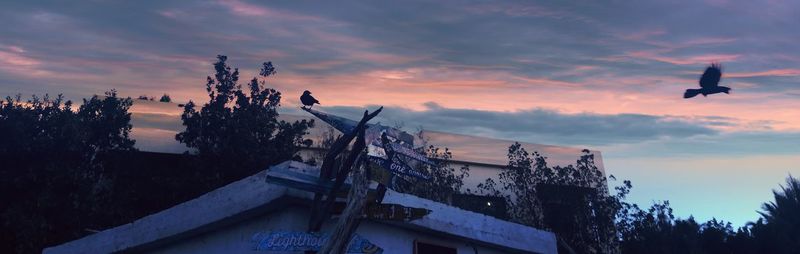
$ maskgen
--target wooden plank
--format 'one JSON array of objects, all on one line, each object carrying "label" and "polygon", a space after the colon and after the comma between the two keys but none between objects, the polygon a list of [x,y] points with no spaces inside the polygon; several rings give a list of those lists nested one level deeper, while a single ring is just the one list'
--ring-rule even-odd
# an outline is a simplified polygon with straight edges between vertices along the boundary
[{"label": "wooden plank", "polygon": [[[353,186],[350,191],[348,196],[347,203],[340,217],[331,233],[332,237],[326,241],[324,245],[320,248],[320,253],[331,254],[341,254],[346,252],[348,248],[348,243],[360,224],[362,214],[367,202],[367,194],[369,186],[367,176],[367,170],[364,164],[362,164],[353,170]],[[365,152],[358,156],[366,156]]]},{"label": "wooden plank", "polygon": [[[278,184],[289,187],[317,193],[326,193],[330,191],[333,185],[333,181],[320,181],[319,177],[296,172],[289,169],[281,168],[273,168],[267,173],[266,180],[268,182]],[[344,187],[349,188],[349,185]]]},{"label": "wooden plank", "polygon": [[[327,194],[331,189],[333,182],[331,181],[320,181],[318,177],[297,172],[291,171],[290,169],[274,168],[267,172],[266,181],[270,183],[277,184],[288,187],[316,193],[322,193]],[[351,187],[350,183],[344,183],[341,188],[337,193],[337,197],[344,198]],[[368,195],[374,198],[376,186],[370,186]]]},{"label": "wooden plank", "polygon": [[267,182],[284,186],[291,188],[317,193],[326,193],[331,190],[330,185],[326,186],[319,183],[310,183],[302,181],[298,181],[294,179],[289,179],[278,177],[271,176],[267,176],[266,180]]}]

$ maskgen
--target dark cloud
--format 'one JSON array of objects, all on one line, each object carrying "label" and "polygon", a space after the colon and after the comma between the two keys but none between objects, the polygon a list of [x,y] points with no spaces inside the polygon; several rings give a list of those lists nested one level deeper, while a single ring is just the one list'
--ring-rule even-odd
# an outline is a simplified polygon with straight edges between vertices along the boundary
[{"label": "dark cloud", "polygon": [[179,132],[184,130],[185,128],[182,124],[179,117],[173,114],[151,113],[138,112],[134,112],[132,115],[131,122],[132,126],[142,128],[156,129],[166,131]]},{"label": "dark cloud", "polygon": [[[588,113],[568,114],[546,109],[537,109],[509,112],[501,112],[466,109],[446,108],[432,102],[426,105],[429,109],[422,111],[416,111],[399,108],[386,108],[376,120],[391,126],[399,125],[411,130],[418,128],[472,135],[524,141],[536,143],[563,145],[605,145],[625,143],[637,143],[652,140],[714,135],[719,133],[710,126],[724,124],[733,124],[726,121],[691,122],[686,120],[667,117],[638,114],[625,114],[607,115]],[[363,107],[340,107],[325,107],[323,110],[357,119],[363,112]],[[377,108],[377,106],[370,106],[366,108]]]},{"label": "dark cloud", "polygon": [[[203,77],[206,66],[218,52],[230,55],[244,67],[257,66],[260,61],[273,60],[286,70],[312,76],[366,72],[373,70],[419,67],[442,67],[452,69],[502,70],[525,78],[547,78],[591,86],[598,75],[605,74],[620,78],[642,76],[678,76],[687,71],[698,72],[705,61],[692,61],[692,57],[699,55],[741,55],[731,67],[731,71],[757,71],[787,67],[776,59],[800,51],[791,21],[797,21],[794,7],[734,1],[728,4],[634,2],[469,2],[423,1],[382,3],[353,1],[322,2],[311,5],[300,2],[268,2],[219,0],[194,2],[172,1],[142,2],[5,2],[0,5],[0,22],[11,25],[0,27],[0,45],[22,46],[28,55],[43,62],[37,69],[57,73],[118,77],[119,85],[135,92],[155,89],[171,76]],[[46,78],[80,90],[109,84],[100,82],[50,77]],[[785,91],[795,79],[784,82],[780,80],[758,92]],[[575,73],[577,66],[595,66],[593,70]],[[591,89],[639,89],[601,85]],[[650,57],[630,56],[631,52],[651,52]],[[774,15],[760,15],[752,9],[764,9]],[[172,84],[176,90],[194,84]],[[653,57],[673,59],[667,62]],[[686,66],[674,62],[692,63]]]},{"label": "dark cloud", "polygon": [[[777,75],[769,70],[793,69],[800,61],[800,33],[793,33],[798,3],[757,3],[733,1],[727,4],[649,2],[505,2],[501,3],[422,1],[388,3],[344,1],[309,4],[295,1],[265,2],[238,0],[210,0],[196,2],[174,1],[134,2],[51,2],[7,1],[0,3],[0,22],[10,25],[0,26],[0,95],[62,93],[75,100],[115,88],[128,95],[171,93],[176,101],[185,101],[202,93],[202,86],[216,54],[230,54],[231,64],[251,72],[264,60],[276,61],[281,78],[286,72],[321,82],[308,84],[308,89],[332,84],[324,81],[334,74],[339,78],[378,71],[403,71],[418,67],[413,82],[478,80],[478,91],[572,86],[575,94],[607,91],[647,95],[681,94],[683,88],[693,86],[706,63],[721,56],[733,59],[725,63],[726,73],[740,73],[740,77],[724,77],[734,88],[734,93],[764,93],[772,97],[789,90],[795,93],[799,75]],[[657,138],[715,134],[711,128],[738,125],[729,121],[698,122],[644,115],[561,114],[548,110],[531,110],[508,113],[431,107],[425,112],[397,110],[399,120],[428,128],[453,128],[464,132],[509,137],[521,135],[530,139],[554,140],[549,134],[566,138],[557,142],[594,144],[637,141]],[[468,117],[514,122],[508,125],[472,120]],[[414,92],[443,87],[440,83],[417,88]],[[351,84],[356,91],[371,84]],[[460,99],[476,95],[466,90]],[[767,11],[771,15],[760,15],[756,9]],[[283,89],[297,84],[279,84]],[[759,76],[741,76],[749,72]]]},{"label": "dark cloud", "polygon": [[737,88],[742,92],[750,93],[753,92],[768,93],[772,94],[776,92],[781,93],[787,91],[795,91],[800,84],[800,69],[795,76],[761,76],[747,77],[729,78],[730,82],[743,82],[752,86]]},{"label": "dark cloud", "polygon": [[[501,112],[446,108],[432,102],[427,104],[428,110],[416,111],[388,106],[374,121],[383,125],[396,126],[415,133],[421,129],[543,144],[560,145],[579,147],[587,146],[602,150],[605,156],[615,158],[679,157],[684,156],[727,155],[800,154],[800,133],[789,131],[773,131],[765,127],[776,123],[772,122],[744,122],[735,118],[715,116],[703,116],[689,117],[630,114],[605,115],[588,113],[568,114],[546,109],[535,109],[512,112]],[[174,135],[183,129],[175,106],[171,104],[150,103],[152,108],[166,113],[150,113],[134,112],[132,119],[134,135],[140,148],[158,151],[177,151],[186,148],[174,140]],[[358,120],[365,109],[374,110],[379,106],[347,107],[322,107],[320,110]],[[719,131],[715,127],[728,127],[737,125],[763,125],[760,131],[739,131],[727,132]],[[294,120],[299,116],[310,117],[307,113],[295,108],[283,108],[281,111],[285,119]]]},{"label": "dark cloud", "polygon": [[739,131],[737,132],[721,133],[717,135],[700,136],[678,139],[669,139],[643,142],[634,145],[620,146],[611,145],[603,148],[604,155],[613,159],[624,158],[688,158],[692,157],[699,158],[712,155],[731,157],[743,156],[774,155],[795,155],[800,154],[800,132],[792,131]]}]

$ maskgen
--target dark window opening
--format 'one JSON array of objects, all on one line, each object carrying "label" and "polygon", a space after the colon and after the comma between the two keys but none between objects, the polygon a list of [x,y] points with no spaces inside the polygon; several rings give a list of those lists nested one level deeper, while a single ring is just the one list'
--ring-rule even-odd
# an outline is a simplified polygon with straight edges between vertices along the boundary
[{"label": "dark window opening", "polygon": [[508,219],[507,212],[506,200],[502,197],[484,196],[480,195],[466,194],[455,194],[453,197],[453,205],[462,209],[479,213],[504,220]]},{"label": "dark window opening", "polygon": [[432,244],[415,241],[415,254],[457,254],[457,250],[455,248],[447,247],[439,245]]}]

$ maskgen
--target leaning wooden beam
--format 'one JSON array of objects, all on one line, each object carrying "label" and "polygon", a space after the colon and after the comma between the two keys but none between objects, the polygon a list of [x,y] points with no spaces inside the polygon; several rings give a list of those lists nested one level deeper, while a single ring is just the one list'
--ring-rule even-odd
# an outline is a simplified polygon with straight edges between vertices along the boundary
[{"label": "leaning wooden beam", "polygon": [[[383,107],[381,107],[371,114],[365,110],[364,115],[355,128],[349,133],[344,133],[344,135],[337,139],[327,153],[323,161],[320,172],[320,180],[327,180],[331,178],[336,158],[347,146],[360,131],[366,129],[366,123],[377,115],[382,111]],[[320,203],[322,198],[322,194],[316,193],[312,205],[311,214],[308,227],[308,232],[314,232],[320,229],[316,226],[320,216]],[[359,151],[352,151],[355,153],[359,153]]]},{"label": "leaning wooden beam", "polygon": [[[358,137],[355,142],[352,151],[347,158],[338,171],[334,183],[323,204],[312,228],[312,231],[317,231],[321,228],[322,224],[329,216],[333,204],[336,199],[336,193],[338,193],[353,166],[359,159],[364,159],[359,151],[363,151],[366,146],[365,137],[365,131],[363,128],[358,131]],[[361,164],[361,161],[357,162]]]},{"label": "leaning wooden beam", "polygon": [[[319,253],[326,254],[336,254],[345,253],[348,244],[359,225],[362,217],[363,210],[367,203],[368,180],[366,174],[367,169],[365,163],[358,163],[358,167],[354,169],[353,180],[352,187],[349,194],[346,207],[331,234],[331,236],[320,249]],[[359,157],[365,156],[363,152],[359,152]]]},{"label": "leaning wooden beam", "polygon": [[344,135],[338,139],[334,143],[324,158],[320,173],[321,177],[330,178],[333,172],[333,168],[336,157],[344,150],[351,141],[355,138],[359,131],[366,128],[366,123],[376,116],[382,111],[383,107],[381,107],[374,112],[369,114],[369,111],[365,111],[364,115],[355,128],[352,132],[348,133],[344,133]]}]

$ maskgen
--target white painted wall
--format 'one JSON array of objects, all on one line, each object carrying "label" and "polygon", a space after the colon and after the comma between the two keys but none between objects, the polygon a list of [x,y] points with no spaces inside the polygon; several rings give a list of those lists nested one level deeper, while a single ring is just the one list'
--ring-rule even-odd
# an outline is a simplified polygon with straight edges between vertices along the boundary
[{"label": "white painted wall", "polygon": [[[277,254],[282,252],[253,251],[254,243],[250,238],[258,232],[279,231],[304,231],[309,213],[307,208],[294,206],[248,220],[198,236],[160,247],[147,253],[161,254],[202,253],[272,253]],[[466,241],[447,237],[435,236],[429,233],[425,233],[369,221],[364,221],[357,230],[357,234],[384,249],[384,253],[390,254],[395,253],[412,254],[415,240],[456,248],[459,254],[471,254],[476,253],[485,254],[504,253],[502,251],[472,244]],[[325,223],[323,231],[332,227],[332,223]]]}]

